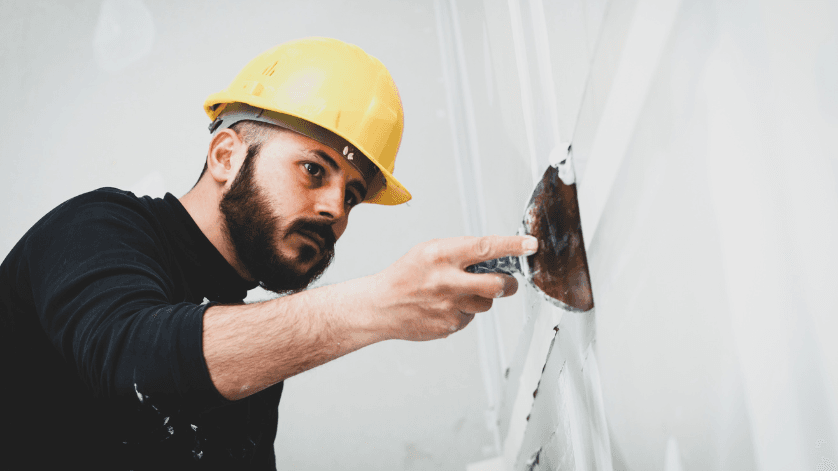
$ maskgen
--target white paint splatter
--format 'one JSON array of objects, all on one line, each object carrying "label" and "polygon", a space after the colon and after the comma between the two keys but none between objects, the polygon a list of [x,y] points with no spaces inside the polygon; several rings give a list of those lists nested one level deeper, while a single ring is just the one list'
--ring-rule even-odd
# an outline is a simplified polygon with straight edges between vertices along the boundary
[{"label": "white paint splatter", "polygon": [[560,142],[554,147],[549,156],[549,163],[558,169],[560,178],[565,185],[571,185],[575,183],[575,174],[573,166],[572,152],[570,148],[570,144],[566,142]]},{"label": "white paint splatter", "polygon": [[138,391],[138,387],[136,383],[134,383],[134,389],[140,403],[142,404],[144,401],[143,395]]},{"label": "white paint splatter", "polygon": [[561,161],[565,160],[567,156],[570,146],[570,144],[566,142],[558,142],[555,146],[551,151],[548,157],[548,161],[550,165],[557,167]]}]

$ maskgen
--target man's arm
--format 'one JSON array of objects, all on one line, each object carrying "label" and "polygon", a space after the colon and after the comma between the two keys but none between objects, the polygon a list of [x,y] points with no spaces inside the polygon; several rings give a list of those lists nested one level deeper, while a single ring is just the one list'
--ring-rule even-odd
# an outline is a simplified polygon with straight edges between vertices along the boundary
[{"label": "man's arm", "polygon": [[514,294],[518,283],[513,277],[500,274],[471,274],[464,271],[466,266],[485,260],[506,256],[534,253],[535,249],[523,245],[536,240],[530,237],[491,237],[468,237],[430,241],[416,247],[387,269],[375,275],[315,289],[257,304],[237,306],[212,306],[205,311],[203,325],[203,351],[213,384],[226,399],[235,400],[246,397],[292,376],[374,343],[387,339],[428,340],[446,337],[466,326],[478,312],[485,312],[491,307],[493,298]]},{"label": "man's arm", "polygon": [[135,196],[113,189],[100,189],[73,198],[47,213],[20,242],[21,253],[13,276],[21,293],[27,293],[31,307],[24,304],[23,309],[31,309],[38,318],[25,321],[37,322],[50,344],[98,401],[115,401],[129,407],[137,405],[140,393],[161,408],[164,404],[199,412],[224,403],[206,371],[201,343],[205,306],[181,301],[181,297],[171,297],[178,290],[168,265],[167,242],[161,239],[154,214]]}]

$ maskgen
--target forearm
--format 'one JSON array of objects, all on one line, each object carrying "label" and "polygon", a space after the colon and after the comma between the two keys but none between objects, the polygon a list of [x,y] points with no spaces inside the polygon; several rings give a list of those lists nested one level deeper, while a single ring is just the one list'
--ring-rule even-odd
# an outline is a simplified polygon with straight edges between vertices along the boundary
[{"label": "forearm", "polygon": [[203,321],[203,351],[212,382],[224,397],[234,400],[246,397],[287,378],[379,341],[394,338],[419,341],[443,338],[465,327],[477,313],[487,311],[496,297],[512,295],[517,289],[517,282],[509,275],[467,273],[463,268],[478,262],[511,255],[519,256],[533,254],[538,244],[532,236],[491,237],[435,240],[418,245],[391,266],[376,275],[316,289],[258,304],[243,306],[213,306],[206,310]]},{"label": "forearm", "polygon": [[203,351],[212,381],[222,395],[231,400],[241,399],[297,374],[387,338],[381,316],[376,316],[375,289],[375,277],[368,277],[315,289],[257,304],[234,306],[213,306],[205,311],[203,326]]}]

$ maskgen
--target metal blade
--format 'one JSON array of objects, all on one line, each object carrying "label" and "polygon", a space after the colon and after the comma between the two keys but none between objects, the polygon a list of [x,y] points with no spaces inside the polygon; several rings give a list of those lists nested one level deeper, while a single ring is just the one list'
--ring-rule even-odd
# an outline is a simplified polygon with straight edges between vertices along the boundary
[{"label": "metal blade", "polygon": [[525,277],[556,305],[572,311],[583,312],[593,309],[593,298],[578,206],[576,186],[571,177],[569,186],[560,178],[558,166],[551,165],[545,172],[541,180],[534,190],[524,216],[523,231],[539,239],[539,249],[535,254],[527,257],[523,269]]}]

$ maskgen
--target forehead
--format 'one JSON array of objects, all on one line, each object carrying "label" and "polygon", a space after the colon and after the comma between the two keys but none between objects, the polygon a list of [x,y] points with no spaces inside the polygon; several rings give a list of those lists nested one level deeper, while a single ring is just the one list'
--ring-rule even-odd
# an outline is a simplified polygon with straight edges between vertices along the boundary
[{"label": "forehead", "polygon": [[306,157],[311,157],[325,161],[326,166],[330,166],[330,161],[335,163],[346,177],[347,181],[356,180],[365,181],[365,176],[340,153],[333,149],[313,139],[290,130],[282,129],[263,144],[261,152],[267,152],[291,159]]}]

